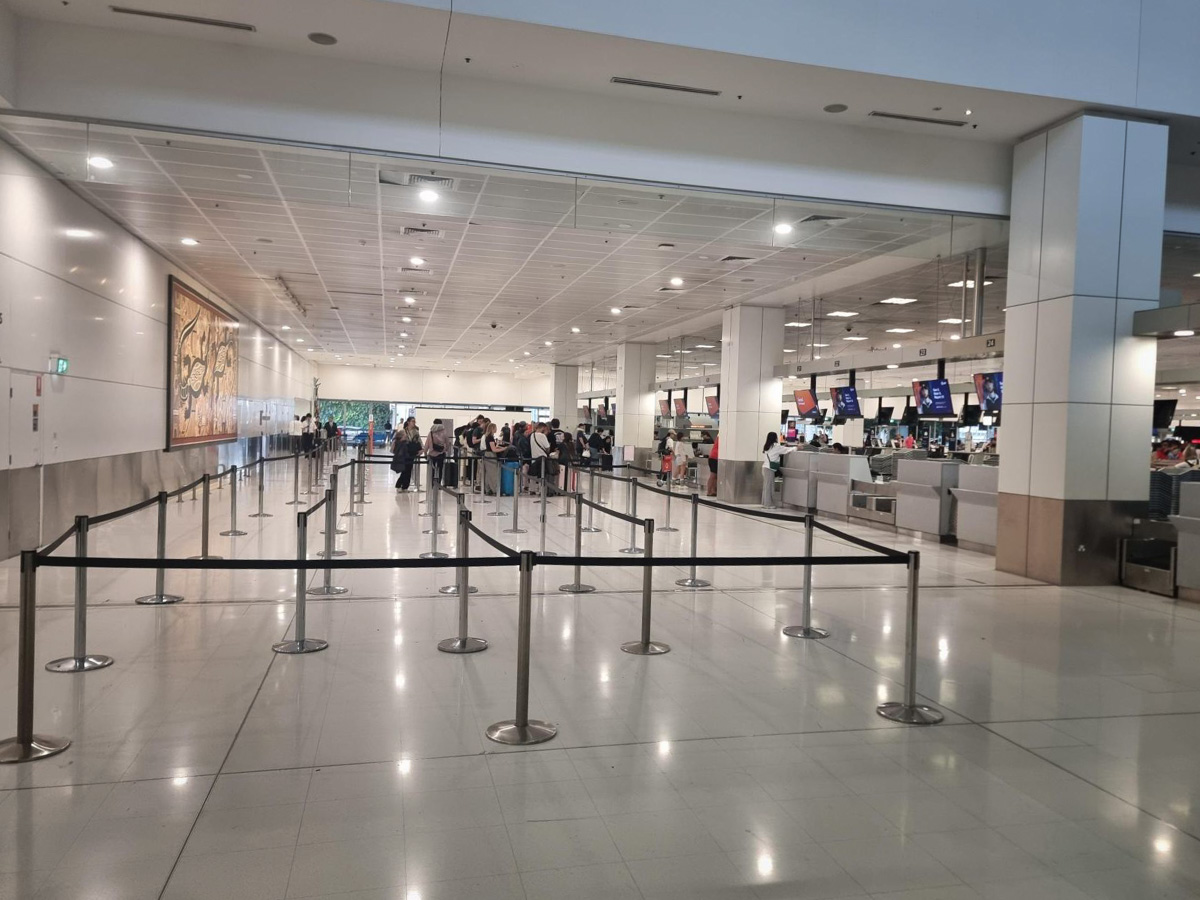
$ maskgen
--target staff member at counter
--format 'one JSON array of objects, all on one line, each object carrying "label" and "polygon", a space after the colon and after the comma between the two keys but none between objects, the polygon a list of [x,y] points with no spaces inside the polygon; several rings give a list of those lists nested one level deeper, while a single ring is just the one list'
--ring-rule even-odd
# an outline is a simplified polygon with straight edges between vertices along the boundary
[{"label": "staff member at counter", "polygon": [[771,432],[767,434],[763,449],[763,483],[762,508],[767,509],[778,508],[775,499],[775,477],[780,467],[782,455],[795,451],[795,447],[786,447],[780,444],[777,432]]}]

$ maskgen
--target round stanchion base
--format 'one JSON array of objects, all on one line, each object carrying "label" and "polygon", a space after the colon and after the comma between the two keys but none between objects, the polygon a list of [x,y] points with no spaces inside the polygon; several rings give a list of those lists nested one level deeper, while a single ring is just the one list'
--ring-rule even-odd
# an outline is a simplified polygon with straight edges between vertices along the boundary
[{"label": "round stanchion base", "polygon": [[309,595],[339,595],[349,593],[349,588],[342,586],[336,586],[332,585],[328,587],[320,585],[316,587],[308,589],[306,593]]},{"label": "round stanchion base", "polygon": [[650,641],[651,642],[634,641],[622,644],[620,649],[624,652],[636,655],[660,655],[670,652],[670,646],[662,642]]},{"label": "round stanchion base", "polygon": [[582,594],[595,592],[595,586],[581,583],[572,583],[562,585],[557,589],[564,593],[573,593]]},{"label": "round stanchion base", "polygon": [[220,560],[224,558],[219,555],[214,555],[210,554],[208,555],[196,555],[188,557],[188,559],[195,560]]},{"label": "round stanchion base", "polygon": [[508,517],[509,513],[499,510],[488,512],[486,515],[490,517]]},{"label": "round stanchion base", "polygon": [[273,644],[272,651],[284,654],[297,654],[317,652],[327,649],[329,645],[326,640],[306,638],[302,640],[285,641]]},{"label": "round stanchion base", "polygon": [[944,715],[939,711],[930,707],[921,705],[909,705],[899,702],[888,702],[877,707],[876,711],[881,717],[904,724],[923,725],[931,725],[941,723],[944,719]]},{"label": "round stanchion base", "polygon": [[619,549],[618,552],[626,554],[640,554],[644,553],[644,549],[634,546],[623,548]]},{"label": "round stanchion base", "polygon": [[591,526],[585,526],[578,529],[584,533],[598,533],[602,531],[602,529],[597,527]]},{"label": "round stanchion base", "polygon": [[678,529],[670,526],[661,526],[654,529],[658,532],[678,532]]},{"label": "round stanchion base", "polygon": [[710,587],[712,582],[698,578],[691,578],[689,577],[676,580],[675,584],[682,587],[697,588]]},{"label": "round stanchion base", "polygon": [[[348,551],[344,550],[334,550],[332,555],[335,557],[343,557],[348,555]],[[316,556],[323,558],[325,557],[325,553],[323,550],[317,552]]]},{"label": "round stanchion base", "polygon": [[[337,535],[343,535],[348,533],[347,529],[338,528],[333,532]],[[319,532],[321,535],[325,535],[327,533],[324,529]]]},{"label": "round stanchion base", "polygon": [[826,638],[831,634],[828,630],[815,627],[800,625],[786,626],[782,630],[782,634],[790,637],[808,639],[822,639]]},{"label": "round stanchion base", "polygon": [[308,505],[308,502],[303,500],[296,500],[292,501],[287,501],[285,505],[299,506],[303,506]]},{"label": "round stanchion base", "polygon": [[273,517],[273,514],[264,512],[262,513],[256,513],[248,515],[251,518],[266,518]]},{"label": "round stanchion base", "polygon": [[[451,595],[458,594],[459,588],[457,584],[453,584],[438,588],[438,594]],[[473,594],[478,592],[478,588],[475,586],[468,586],[468,593]]]},{"label": "round stanchion base", "polygon": [[362,512],[352,511],[341,513],[341,517],[361,517],[364,515]]},{"label": "round stanchion base", "polygon": [[238,536],[245,536],[249,533],[241,530],[227,530],[219,532],[220,537],[221,536],[233,537]]},{"label": "round stanchion base", "polygon": [[448,554],[439,551],[435,552],[430,551],[430,552],[421,553],[418,558],[427,559],[444,559],[448,558]]},{"label": "round stanchion base", "polygon": [[549,550],[540,550],[537,555],[547,557],[551,557],[559,555],[557,552]]},{"label": "round stanchion base", "polygon": [[487,640],[471,637],[461,638],[455,637],[442,640],[437,645],[437,649],[442,652],[459,654],[480,652],[488,648]]},{"label": "round stanchion base", "polygon": [[47,671],[58,673],[71,673],[86,672],[111,666],[114,662],[113,657],[97,654],[89,654],[80,658],[69,657],[55,660],[47,663],[45,667]]},{"label": "round stanchion base", "polygon": [[485,733],[488,739],[498,743],[513,745],[529,745],[545,742],[555,737],[557,733],[557,726],[547,722],[531,719],[523,726],[517,724],[515,720],[505,720],[494,724],[488,727]]},{"label": "round stanchion base", "polygon": [[575,514],[571,513],[561,513],[556,516],[562,518],[573,518]]},{"label": "round stanchion base", "polygon": [[511,528],[509,529],[504,529],[502,533],[509,534],[524,534],[528,531],[524,529],[515,528]]},{"label": "round stanchion base", "polygon": [[71,744],[71,740],[66,738],[35,734],[28,746],[21,745],[15,737],[0,742],[0,764],[12,764],[32,761],[55,755],[67,749]]},{"label": "round stanchion base", "polygon": [[[423,534],[430,534],[434,533],[432,529],[427,529],[420,532]],[[441,535],[449,533],[445,530],[439,529],[436,533]]]},{"label": "round stanchion base", "polygon": [[184,602],[184,597],[180,595],[164,594],[153,594],[139,597],[134,600],[135,604],[142,605],[166,605]]}]

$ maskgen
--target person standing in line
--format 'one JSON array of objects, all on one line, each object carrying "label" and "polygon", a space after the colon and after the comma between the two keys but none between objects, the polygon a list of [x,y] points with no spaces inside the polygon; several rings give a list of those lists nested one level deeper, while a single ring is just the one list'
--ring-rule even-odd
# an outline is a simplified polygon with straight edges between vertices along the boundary
[{"label": "person standing in line", "polygon": [[763,449],[763,463],[762,467],[763,479],[762,508],[771,509],[778,507],[775,501],[775,481],[776,475],[781,465],[781,457],[793,449],[779,444],[777,432],[771,432],[767,434]]},{"label": "person standing in line", "polygon": [[682,484],[686,482],[688,473],[689,462],[693,457],[693,447],[685,432],[683,435],[676,434],[674,446],[674,479],[676,484]]},{"label": "person standing in line", "polygon": [[495,495],[499,493],[499,460],[507,445],[497,438],[497,429],[495,423],[489,421],[486,426],[483,441],[483,478],[484,494],[489,495]]},{"label": "person standing in line", "polygon": [[719,434],[713,440],[708,459],[709,474],[706,487],[706,496],[712,497],[716,496],[717,492],[719,452]]},{"label": "person standing in line", "polygon": [[547,424],[539,423],[533,426],[533,431],[530,437],[530,452],[531,458],[529,472],[532,477],[539,478],[546,474],[550,457],[551,447]]},{"label": "person standing in line", "polygon": [[442,484],[445,459],[451,443],[442,420],[438,417],[433,423],[424,445],[424,451],[431,468],[432,485]]},{"label": "person standing in line", "polygon": [[506,444],[512,443],[511,442],[512,435],[509,423],[504,423],[500,431],[502,443]]},{"label": "person standing in line", "polygon": [[404,424],[403,429],[398,429],[393,440],[393,460],[391,466],[392,470],[400,473],[395,486],[398,492],[404,492],[409,491],[414,465],[421,451],[420,435],[414,418],[410,417]]},{"label": "person standing in line", "polygon": [[302,440],[301,445],[302,451],[307,455],[311,455],[315,446],[314,439],[313,423],[311,414],[305,414],[301,419]]}]

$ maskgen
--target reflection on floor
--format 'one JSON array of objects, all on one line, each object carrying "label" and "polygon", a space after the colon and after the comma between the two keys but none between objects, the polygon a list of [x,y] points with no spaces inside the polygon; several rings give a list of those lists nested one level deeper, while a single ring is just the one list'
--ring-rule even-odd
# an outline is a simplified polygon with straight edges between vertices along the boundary
[{"label": "reflection on floor", "polygon": [[[284,658],[270,651],[293,622],[294,576],[290,572],[169,573],[167,587],[188,597],[178,607],[133,606],[152,584],[153,573],[91,570],[89,650],[116,656],[114,667],[84,675],[37,674],[37,728],[75,739],[66,754],[0,773],[0,900],[337,897],[347,900],[478,898],[1022,898],[1179,898],[1200,896],[1200,609],[1121,589],[1060,589],[994,572],[990,557],[923,543],[920,693],[947,712],[947,725],[921,729],[892,725],[874,714],[878,701],[899,697],[904,631],[903,569],[862,566],[817,570],[814,622],[833,631],[822,643],[783,638],[779,627],[798,621],[798,568],[700,570],[716,587],[692,592],[673,585],[681,570],[657,571],[654,634],[674,647],[665,657],[622,654],[618,644],[637,637],[640,569],[585,569],[596,595],[561,595],[571,570],[540,567],[535,574],[531,714],[559,723],[559,738],[533,749],[503,748],[484,739],[484,727],[513,713],[517,572],[479,569],[470,631],[492,642],[485,653],[459,657],[434,650],[456,627],[456,599],[435,589],[454,580],[452,570],[335,572],[349,595],[308,601],[309,634],[331,641],[325,653]],[[413,556],[428,546],[422,494],[396,495],[380,466],[363,518],[340,518],[350,556]],[[213,538],[213,551],[229,557],[285,557],[295,553],[290,471],[283,465],[267,479],[267,519],[241,519],[247,538]],[[699,554],[798,553],[796,528],[705,510],[700,517]],[[70,652],[71,574],[45,569],[39,576],[38,663]],[[16,571],[8,565],[0,617],[0,733],[13,733]],[[152,511],[96,529],[91,546],[95,555],[150,555]],[[510,545],[535,549],[540,537],[535,502],[521,500],[522,536],[506,535],[511,499],[470,506],[479,525]],[[196,553],[199,503],[170,506],[170,555]],[[586,552],[607,556],[628,543],[628,527],[598,515],[605,532],[585,536]],[[547,546],[564,554],[572,548],[573,524],[558,501],[547,518]],[[658,554],[686,554],[687,529],[656,536]],[[662,499],[646,493],[638,511],[662,520]],[[862,552],[822,536],[817,553]],[[215,516],[224,516],[229,488],[214,495]],[[687,523],[687,505],[676,503],[674,524]],[[906,541],[851,529],[897,547]]]}]

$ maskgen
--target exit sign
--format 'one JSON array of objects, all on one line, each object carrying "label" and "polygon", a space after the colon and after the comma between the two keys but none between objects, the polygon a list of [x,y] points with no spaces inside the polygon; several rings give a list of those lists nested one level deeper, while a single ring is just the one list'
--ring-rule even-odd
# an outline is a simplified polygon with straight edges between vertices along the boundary
[{"label": "exit sign", "polygon": [[53,361],[53,365],[52,370],[54,374],[60,375],[64,375],[68,373],[69,365],[69,359],[65,358],[55,358]]}]

